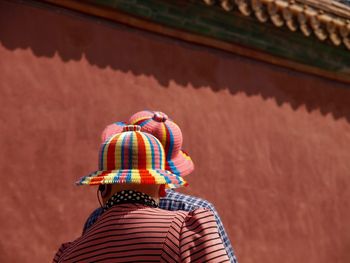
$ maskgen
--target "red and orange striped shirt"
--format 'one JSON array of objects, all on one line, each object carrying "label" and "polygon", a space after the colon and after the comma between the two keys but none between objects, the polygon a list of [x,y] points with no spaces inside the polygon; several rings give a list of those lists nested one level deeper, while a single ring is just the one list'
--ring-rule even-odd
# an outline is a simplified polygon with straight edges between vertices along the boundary
[{"label": "red and orange striped shirt", "polygon": [[202,209],[197,209],[191,212],[179,211],[170,211],[149,207],[142,204],[130,203],[113,206],[104,213],[88,231],[84,235],[72,242],[63,244],[55,256],[53,262],[174,262],[230,262],[219,235],[215,219],[213,215],[210,211]]}]

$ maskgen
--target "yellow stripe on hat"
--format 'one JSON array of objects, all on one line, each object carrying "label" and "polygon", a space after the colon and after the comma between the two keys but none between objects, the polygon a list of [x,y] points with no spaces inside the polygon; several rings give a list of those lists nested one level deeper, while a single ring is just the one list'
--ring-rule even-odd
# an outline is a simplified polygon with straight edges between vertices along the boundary
[{"label": "yellow stripe on hat", "polygon": [[192,161],[191,157],[186,154],[182,151],[180,151],[180,152],[184,158],[190,161]]},{"label": "yellow stripe on hat", "polygon": [[146,155],[146,169],[153,169],[154,167],[153,168],[152,164],[154,157],[150,143],[146,136],[142,133],[140,133],[144,142]]},{"label": "yellow stripe on hat", "polygon": [[121,151],[122,147],[120,147],[124,138],[126,134],[127,133],[120,133],[122,134],[118,134],[118,137],[116,141],[115,154],[115,166],[117,169],[121,169],[122,165],[121,160],[122,160],[121,155]]},{"label": "yellow stripe on hat", "polygon": [[82,183],[85,184],[89,184],[91,180],[91,179],[92,178],[88,177],[87,178],[86,177]]},{"label": "yellow stripe on hat", "polygon": [[157,173],[156,171],[152,170],[151,173],[155,180],[156,184],[164,184],[165,182],[165,181],[164,177]]},{"label": "yellow stripe on hat", "polygon": [[164,123],[161,123],[162,131],[162,135],[161,142],[163,146],[163,148],[165,147],[166,143],[166,133],[167,135],[166,127]]},{"label": "yellow stripe on hat", "polygon": [[141,117],[140,117],[132,121],[130,124],[134,124],[137,123],[142,120],[146,120],[150,117],[143,116]]},{"label": "yellow stripe on hat", "polygon": [[135,183],[139,183],[137,184],[141,183],[141,178],[140,173],[137,169],[133,175],[132,173],[132,182]]}]

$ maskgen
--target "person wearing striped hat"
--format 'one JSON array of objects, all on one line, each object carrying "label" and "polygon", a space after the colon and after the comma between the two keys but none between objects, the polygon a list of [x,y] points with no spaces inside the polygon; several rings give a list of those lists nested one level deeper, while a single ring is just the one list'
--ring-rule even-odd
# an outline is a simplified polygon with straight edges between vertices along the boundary
[{"label": "person wearing striped hat", "polygon": [[[178,125],[163,112],[146,110],[135,113],[131,116],[127,123],[132,124],[140,125],[142,131],[154,135],[162,144],[165,150],[166,162],[166,170],[170,171],[174,174],[180,175],[182,177],[189,175],[194,169],[194,165],[190,157],[182,148],[183,139],[181,130]],[[227,234],[220,218],[214,206],[206,200],[196,197],[183,194],[175,191],[169,188],[165,190],[165,194],[162,190],[159,206],[160,208],[172,211],[181,210],[188,211],[192,211],[198,208],[208,209],[214,214],[219,233],[228,255],[231,263],[237,263],[237,259]],[[124,122],[116,122],[107,126],[102,133],[101,138],[103,142],[115,134],[121,132],[126,123]],[[89,229],[104,212],[102,208],[97,208],[88,218],[84,225],[83,232],[84,233]]]},{"label": "person wearing striped hat", "polygon": [[182,211],[170,211],[159,208],[160,187],[176,188],[188,185],[180,174],[175,174],[166,169],[166,154],[160,141],[150,133],[142,132],[139,125],[126,125],[122,131],[107,138],[102,144],[100,149],[98,170],[78,180],[76,185],[97,185],[103,200],[102,208],[104,211],[97,220],[82,236],[71,242],[62,244],[52,262],[195,262],[229,262],[229,258],[220,238],[213,214],[208,210],[199,208],[190,212]]}]

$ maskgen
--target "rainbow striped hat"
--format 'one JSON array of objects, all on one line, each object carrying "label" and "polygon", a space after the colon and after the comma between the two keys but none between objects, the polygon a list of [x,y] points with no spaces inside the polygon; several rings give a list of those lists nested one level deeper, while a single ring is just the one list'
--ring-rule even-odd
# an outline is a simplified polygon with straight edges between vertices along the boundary
[{"label": "rainbow striped hat", "polygon": [[191,173],[194,169],[194,165],[192,160],[188,154],[181,149],[183,141],[182,132],[178,125],[169,119],[167,115],[161,112],[155,111],[145,111],[141,111],[136,113],[130,117],[129,124],[140,125],[143,132],[151,133],[153,135],[161,142],[165,150],[166,156],[166,170],[170,171],[174,174],[182,176],[185,176]]},{"label": "rainbow striped hat", "polygon": [[83,185],[116,184],[114,183],[125,184],[131,183],[138,184],[164,184],[170,188],[174,188],[188,185],[181,176],[176,175],[165,169],[165,155],[164,150],[159,140],[152,135],[147,133],[141,132],[141,127],[137,125],[128,125],[123,127],[123,131],[109,137],[101,146],[99,158],[99,170],[91,174],[80,179],[76,184]]}]

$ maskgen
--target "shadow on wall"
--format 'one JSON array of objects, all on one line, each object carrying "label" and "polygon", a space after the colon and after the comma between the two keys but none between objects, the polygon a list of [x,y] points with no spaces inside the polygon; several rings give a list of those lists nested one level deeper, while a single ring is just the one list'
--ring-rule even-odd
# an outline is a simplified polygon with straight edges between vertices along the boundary
[{"label": "shadow on wall", "polygon": [[[3,46],[10,50],[30,48],[37,57],[52,57],[57,53],[63,61],[80,60],[84,55],[89,63],[101,68],[109,67],[115,70],[126,72],[131,72],[135,75],[144,75],[153,76],[162,86],[167,87],[172,80],[183,87],[190,85],[196,88],[209,87],[215,91],[226,89],[232,94],[243,92],[248,96],[258,95],[265,99],[273,98],[279,106],[287,102],[295,111],[303,104],[309,112],[318,110],[324,115],[331,113],[335,119],[344,118],[350,123],[350,85],[336,82],[281,68],[261,62],[255,61],[220,51],[186,43],[100,20],[58,8],[30,1],[25,8],[17,8],[23,2],[13,3],[3,1],[0,5],[0,41]],[[118,34],[113,34],[114,30],[118,30]]]}]

